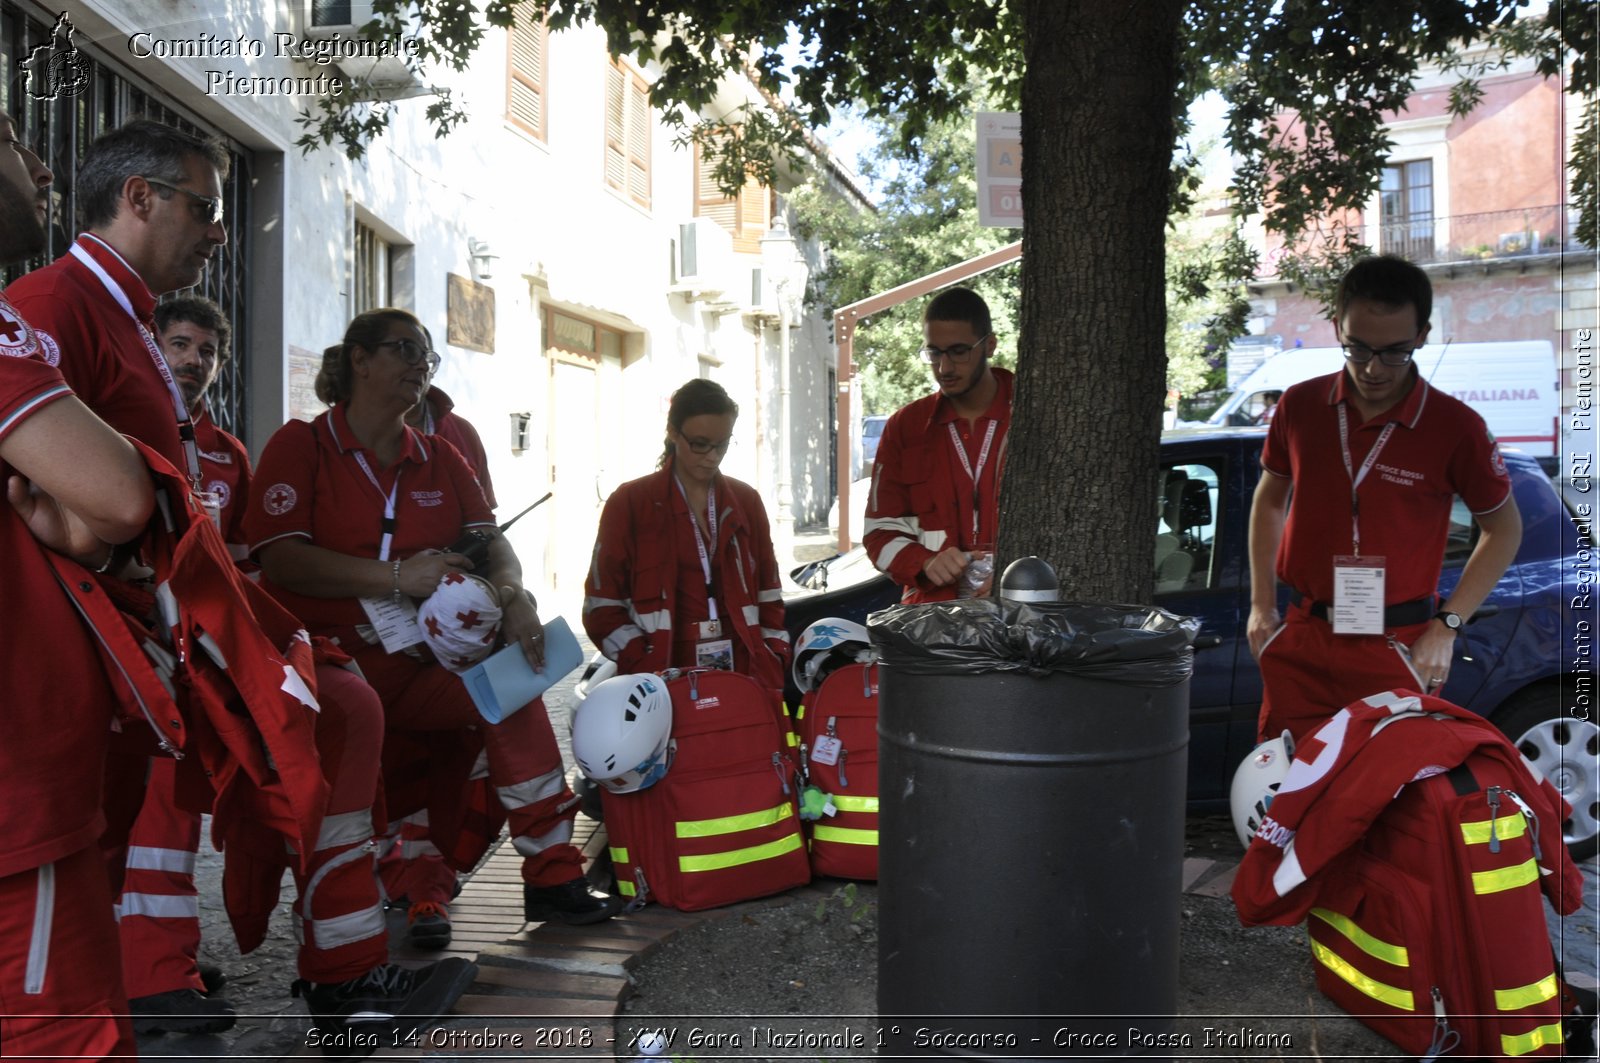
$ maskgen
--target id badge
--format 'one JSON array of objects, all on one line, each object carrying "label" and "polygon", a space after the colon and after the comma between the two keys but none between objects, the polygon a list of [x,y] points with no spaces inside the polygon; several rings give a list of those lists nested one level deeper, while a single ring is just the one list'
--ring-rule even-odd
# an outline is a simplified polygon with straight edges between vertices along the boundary
[{"label": "id badge", "polygon": [[704,641],[720,639],[723,633],[720,620],[711,620],[698,623],[698,639]]},{"label": "id badge", "polygon": [[828,766],[832,766],[838,762],[841,746],[841,740],[835,736],[821,735],[816,738],[810,757],[812,762]]},{"label": "id badge", "polygon": [[222,530],[222,504],[220,496],[214,491],[196,491],[195,495],[196,499],[202,506],[205,512],[215,527],[220,531]]},{"label": "id badge", "polygon": [[1334,557],[1334,596],[1331,619],[1334,633],[1340,635],[1379,635],[1384,633],[1385,558],[1376,556],[1344,556]]},{"label": "id badge", "polygon": [[397,604],[391,596],[370,598],[360,598],[359,602],[376,632],[386,653],[395,653],[422,642],[423,638],[420,630],[416,605],[408,598],[404,598]]},{"label": "id badge", "polygon": [[731,639],[716,639],[718,640],[701,641],[696,644],[696,667],[732,671],[733,667]]}]

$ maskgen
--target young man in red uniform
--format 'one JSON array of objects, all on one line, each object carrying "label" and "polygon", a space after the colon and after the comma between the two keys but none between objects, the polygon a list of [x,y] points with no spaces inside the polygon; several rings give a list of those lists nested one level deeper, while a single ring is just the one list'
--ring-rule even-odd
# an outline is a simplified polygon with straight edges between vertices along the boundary
[{"label": "young man in red uniform", "polygon": [[[1422,381],[1411,356],[1428,339],[1432,286],[1423,270],[1394,256],[1359,261],[1344,277],[1335,295],[1335,330],[1348,362],[1341,372],[1295,385],[1283,394],[1270,425],[1250,519],[1251,608],[1247,634],[1265,685],[1257,738],[1267,740],[1287,730],[1298,740],[1350,702],[1393,687],[1436,693],[1448,679],[1457,633],[1489,594],[1521,545],[1521,520],[1496,443],[1478,413]],[[1482,532],[1450,597],[1439,603],[1437,587],[1455,494],[1471,509]],[[1281,620],[1277,607],[1277,578],[1295,591],[1288,616]]]},{"label": "young man in red uniform", "polygon": [[[45,553],[47,541],[92,570],[110,556],[104,545],[137,537],[153,509],[154,495],[144,464],[131,445],[75,398],[55,366],[62,353],[41,338],[9,303],[0,298],[0,476],[9,502],[0,508],[0,635],[0,668],[9,688],[0,711],[7,737],[0,745],[0,1053],[10,1058],[98,1059],[135,1052],[122,988],[110,894],[96,840],[105,826],[99,791],[118,701],[99,665],[97,650]],[[0,112],[0,261],[13,262],[44,250],[51,172],[19,141],[10,117]]]},{"label": "young man in red uniform", "polygon": [[[988,307],[978,294],[966,288],[951,288],[934,297],[925,308],[923,355],[933,372],[939,391],[898,410],[885,425],[879,444],[865,520],[864,546],[875,565],[901,585],[903,603],[935,602],[988,593],[993,575],[981,563],[990,561],[998,530],[998,494],[1011,411],[1013,375],[988,363],[996,345]],[[980,562],[967,579],[968,567]]]},{"label": "young man in red uniform", "polygon": [[[6,292],[20,308],[36,314],[62,352],[62,372],[91,408],[115,428],[149,446],[189,477],[202,499],[204,480],[188,410],[153,336],[155,295],[193,286],[227,236],[223,223],[222,181],[230,163],[222,146],[143,119],[104,134],[91,145],[78,174],[77,191],[86,228],[63,258],[14,282]],[[303,867],[297,864],[298,914],[303,943],[298,960],[312,1014],[370,1031],[410,1028],[448,1010],[470,982],[476,968],[456,959],[412,972],[387,964],[387,934],[366,848],[370,839],[382,708],[369,688],[351,676],[345,689],[321,688],[315,749],[331,791],[312,853]],[[111,756],[107,809],[138,806],[146,762],[144,748]],[[120,847],[130,824],[124,823],[101,841],[112,855],[110,874],[121,885]],[[279,777],[300,776],[300,767],[279,765]],[[239,847],[229,846],[230,864]]]},{"label": "young man in red uniform", "polygon": [[[117,903],[123,962],[123,975],[136,1033],[178,1032],[213,1033],[231,1028],[237,1018],[231,1004],[220,995],[210,994],[197,959],[201,932],[194,870],[201,838],[201,814],[180,806],[176,793],[176,762],[168,756],[152,757],[145,798],[129,837],[123,889]],[[205,395],[227,355],[231,328],[219,305],[201,296],[184,296],[158,304],[154,312],[156,338],[193,421],[205,488],[219,507],[222,534],[236,560],[246,556],[241,527],[248,491],[249,457],[242,443],[210,420]]]}]

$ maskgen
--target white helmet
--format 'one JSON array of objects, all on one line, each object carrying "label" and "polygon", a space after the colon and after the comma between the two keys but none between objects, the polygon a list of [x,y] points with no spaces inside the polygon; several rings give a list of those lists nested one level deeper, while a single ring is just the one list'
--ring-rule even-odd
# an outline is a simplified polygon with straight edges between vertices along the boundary
[{"label": "white helmet", "polygon": [[616,675],[594,686],[575,712],[572,730],[572,753],[584,775],[613,793],[628,793],[647,788],[664,776],[670,764],[669,745],[672,722],[671,700],[663,680],[655,674]]},{"label": "white helmet", "polygon": [[1244,760],[1236,771],[1231,784],[1230,803],[1233,823],[1241,843],[1247,849],[1266,816],[1267,810],[1288,773],[1293,755],[1293,743],[1288,731],[1281,736],[1258,745]]},{"label": "white helmet", "polygon": [[825,617],[814,622],[803,631],[795,647],[792,662],[792,675],[798,689],[803,693],[808,692],[821,684],[826,675],[842,665],[870,660],[873,654],[868,631],[862,624],[838,617]]}]

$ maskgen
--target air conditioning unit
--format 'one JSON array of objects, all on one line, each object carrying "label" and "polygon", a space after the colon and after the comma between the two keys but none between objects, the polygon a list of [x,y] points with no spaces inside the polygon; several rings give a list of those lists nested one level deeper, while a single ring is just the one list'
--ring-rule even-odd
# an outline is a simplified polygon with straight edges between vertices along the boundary
[{"label": "air conditioning unit", "polygon": [[757,319],[777,318],[778,310],[776,294],[768,273],[760,267],[751,267],[750,272],[750,283],[748,301],[744,311],[747,316]]},{"label": "air conditioning unit", "polygon": [[350,37],[359,35],[360,28],[374,18],[372,0],[307,0],[309,9],[306,24],[306,36],[316,38],[328,38],[338,34]]},{"label": "air conditioning unit", "polygon": [[680,225],[674,260],[673,290],[687,295],[691,298],[711,298],[729,290],[734,268],[731,235],[709,218],[696,218]]},{"label": "air conditioning unit", "polygon": [[[424,85],[397,49],[394,38],[370,42],[360,31],[374,19],[373,0],[305,0],[305,38],[309,41],[331,41],[338,38],[337,46],[323,46],[333,49],[333,63],[348,82],[351,90],[364,99],[397,100],[430,94],[434,90]],[[414,34],[415,26],[409,22],[403,27],[401,39]]]}]

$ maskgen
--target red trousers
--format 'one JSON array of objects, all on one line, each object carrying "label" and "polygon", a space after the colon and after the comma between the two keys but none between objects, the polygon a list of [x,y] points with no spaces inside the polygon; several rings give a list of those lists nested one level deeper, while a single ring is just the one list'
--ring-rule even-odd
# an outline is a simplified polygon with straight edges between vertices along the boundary
[{"label": "red trousers", "polygon": [[203,989],[196,962],[200,940],[199,901],[193,875],[201,836],[201,814],[177,807],[175,796],[176,761],[168,757],[151,758],[148,786],[128,843],[122,893],[117,905],[122,953],[123,983],[129,998],[135,999],[184,988]]},{"label": "red trousers", "polygon": [[[1354,636],[1334,634],[1330,625],[1298,607],[1290,610],[1284,625],[1268,642],[1257,659],[1263,682],[1263,697],[1258,726],[1257,742],[1273,739],[1287,729],[1297,742],[1346,705],[1375,693],[1398,688],[1424,690],[1422,683],[1389,635]],[[1394,642],[1407,647],[1426,629],[1426,623],[1393,629]]]},{"label": "red trousers", "polygon": [[136,1057],[136,1050],[121,980],[117,932],[104,866],[99,847],[91,846],[49,865],[0,879],[0,965],[0,1057],[84,1060]]},{"label": "red trousers", "polygon": [[[474,727],[482,730],[487,757],[488,776],[507,815],[514,847],[524,856],[522,878],[535,886],[557,885],[582,875],[582,855],[570,842],[578,803],[566,783],[564,764],[541,698],[493,725],[481,718],[460,678],[436,663],[419,661],[404,654],[384,654],[380,648],[368,647],[356,652],[363,673],[382,699],[387,727],[410,731],[435,731]],[[439,858],[416,847],[419,860],[405,871],[406,891],[411,900],[449,900],[455,873]],[[468,781],[465,771],[460,781],[464,790]]]}]

